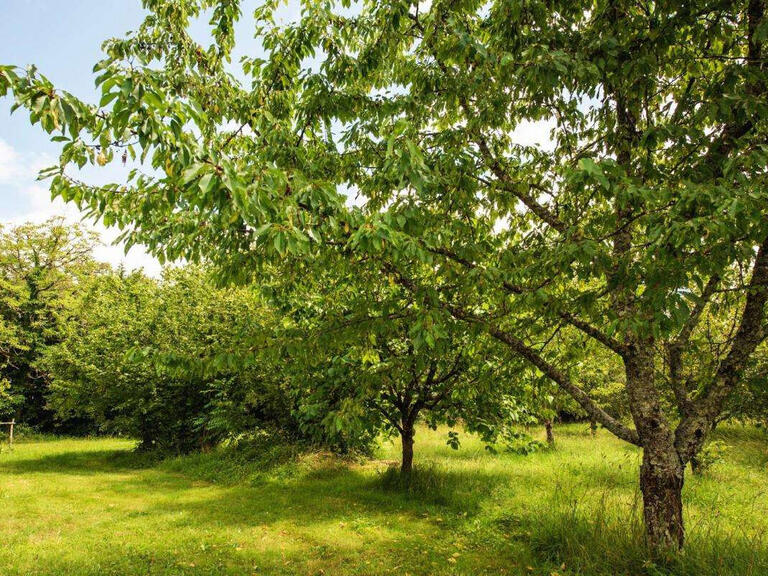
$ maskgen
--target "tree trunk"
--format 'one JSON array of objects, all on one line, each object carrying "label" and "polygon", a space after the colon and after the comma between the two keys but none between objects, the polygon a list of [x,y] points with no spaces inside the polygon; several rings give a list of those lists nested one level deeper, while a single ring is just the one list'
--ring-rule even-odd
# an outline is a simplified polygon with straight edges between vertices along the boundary
[{"label": "tree trunk", "polygon": [[401,434],[402,446],[401,474],[411,474],[413,467],[413,455],[414,435],[415,431],[412,427],[410,428],[404,428]]},{"label": "tree trunk", "polygon": [[645,448],[640,474],[640,485],[643,498],[645,523],[648,543],[655,558],[675,553],[682,548],[684,541],[684,528],[682,512],[682,491],[684,480],[684,467],[677,454],[660,454],[656,451]]},{"label": "tree trunk", "polygon": [[598,429],[597,422],[594,420],[590,420],[590,431],[592,436],[595,437],[597,432],[597,427]]},{"label": "tree trunk", "polygon": [[544,422],[546,433],[546,441],[549,446],[554,446],[555,442],[553,432],[553,423],[551,419],[544,420]]},{"label": "tree trunk", "polygon": [[651,340],[634,339],[628,353],[624,359],[627,381],[626,385],[633,419],[643,448],[643,457],[640,472],[640,487],[643,499],[645,525],[649,548],[654,558],[666,558],[680,550],[684,541],[684,531],[682,511],[682,492],[684,476],[684,461],[675,444],[675,436],[664,413],[654,379],[654,354]]}]

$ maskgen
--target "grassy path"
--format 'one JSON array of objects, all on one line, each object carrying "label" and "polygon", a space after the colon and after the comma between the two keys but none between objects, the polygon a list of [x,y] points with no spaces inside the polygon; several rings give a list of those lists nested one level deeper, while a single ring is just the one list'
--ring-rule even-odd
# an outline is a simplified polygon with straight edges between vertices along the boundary
[{"label": "grassy path", "polygon": [[636,509],[637,452],[604,434],[591,439],[583,425],[558,428],[558,449],[528,456],[488,453],[478,441],[465,437],[459,452],[446,447],[444,433],[419,430],[415,457],[422,467],[410,492],[394,487],[385,462],[397,458],[397,445],[384,443],[378,460],[349,464],[318,453],[294,457],[278,448],[256,454],[218,453],[176,459],[154,464],[132,453],[132,442],[111,439],[63,440],[22,444],[0,454],[0,575],[25,574],[328,574],[543,574],[768,574],[768,440],[756,430],[726,430],[727,458],[703,478],[688,478],[685,495],[690,548],[685,558],[668,570],[644,565]]}]

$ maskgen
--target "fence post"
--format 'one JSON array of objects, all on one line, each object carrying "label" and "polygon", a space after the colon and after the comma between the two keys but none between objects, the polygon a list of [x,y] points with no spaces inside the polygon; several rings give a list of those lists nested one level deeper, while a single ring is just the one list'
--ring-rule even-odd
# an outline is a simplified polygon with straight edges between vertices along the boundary
[{"label": "fence post", "polygon": [[11,421],[10,425],[9,442],[10,447],[12,448],[13,444],[13,436],[14,430],[15,418]]}]

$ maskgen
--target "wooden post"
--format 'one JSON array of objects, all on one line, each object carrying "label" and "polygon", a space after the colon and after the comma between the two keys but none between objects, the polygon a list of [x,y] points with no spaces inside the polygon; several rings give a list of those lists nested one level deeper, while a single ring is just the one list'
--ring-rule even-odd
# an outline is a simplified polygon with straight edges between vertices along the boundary
[{"label": "wooden post", "polygon": [[5,426],[5,425],[9,426],[9,445],[12,449],[13,443],[14,428],[15,422],[15,418],[10,421],[0,422],[0,426]]}]

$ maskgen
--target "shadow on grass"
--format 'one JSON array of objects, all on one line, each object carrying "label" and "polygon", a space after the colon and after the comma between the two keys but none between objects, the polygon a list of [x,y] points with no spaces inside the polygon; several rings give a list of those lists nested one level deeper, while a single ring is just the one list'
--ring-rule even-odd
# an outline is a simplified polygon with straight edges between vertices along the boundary
[{"label": "shadow on grass", "polygon": [[145,469],[155,465],[162,459],[157,454],[137,452],[117,449],[112,450],[84,451],[70,451],[26,459],[4,461],[0,460],[0,473],[13,474],[46,473],[82,475]]},{"label": "shadow on grass", "polygon": [[455,510],[465,516],[475,514],[481,507],[484,501],[490,497],[496,489],[506,484],[510,478],[500,473],[495,474],[484,471],[445,469],[430,463],[425,463],[415,467],[410,474],[402,475],[397,466],[391,466],[378,473],[377,477],[371,481],[367,489],[390,497],[394,496],[415,505],[426,504],[441,506]]},{"label": "shadow on grass", "polygon": [[[97,476],[104,474],[144,470],[148,473],[99,479],[99,489],[107,493],[138,494],[151,489],[154,496],[153,507],[147,513],[176,515],[180,524],[202,528],[211,522],[225,525],[248,526],[286,522],[305,524],[334,522],[362,515],[383,520],[395,513],[422,517],[425,511],[444,516],[446,522],[457,521],[476,514],[495,489],[509,479],[503,475],[471,469],[466,471],[448,470],[429,464],[417,467],[407,483],[401,482],[397,469],[387,469],[377,472],[327,454],[301,450],[292,445],[264,443],[236,448],[219,449],[207,454],[195,454],[162,460],[158,454],[124,450],[70,451],[18,460],[0,461],[0,474],[30,474],[35,473]],[[217,485],[219,490],[197,491],[207,485]]]},{"label": "shadow on grass", "polygon": [[[259,567],[246,573],[272,574],[382,574],[386,572],[418,574],[481,574],[480,567],[495,566],[506,554],[501,550],[488,559],[481,550],[476,560],[465,559],[469,566],[458,572],[447,561],[456,550],[451,544],[481,500],[488,497],[498,478],[485,477],[486,489],[475,492],[474,500],[466,500],[461,493],[478,488],[473,474],[427,472],[431,486],[440,486],[441,497],[422,497],[419,492],[388,484],[385,475],[371,474],[370,470],[313,462],[313,467],[286,478],[279,469],[253,483],[214,487],[195,483],[195,477],[151,475],[151,488],[142,477],[121,479],[114,488],[128,493],[151,489],[153,499],[142,510],[142,523],[162,526],[163,531],[179,535],[218,534],[221,540],[240,539],[257,547],[237,552],[232,547],[214,542],[203,561],[198,561],[200,536],[193,537],[195,544],[185,562],[195,562],[195,568],[174,564],[174,559],[162,548],[158,557],[153,556],[152,573],[245,573],[243,565]],[[122,560],[115,560],[115,573],[119,573]],[[239,570],[225,568],[229,564],[241,566]],[[143,558],[137,556],[134,561],[140,566]]]},{"label": "shadow on grass", "polygon": [[[117,450],[61,453],[28,460],[0,462],[0,473],[40,473],[93,474],[153,468],[146,473],[99,481],[106,492],[152,496],[136,510],[121,511],[120,522],[140,514],[142,521],[184,538],[179,556],[153,542],[146,544],[151,553],[123,547],[115,538],[106,541],[102,573],[86,564],[66,566],[51,558],[50,573],[83,573],[240,574],[256,565],[255,573],[283,574],[336,573],[375,574],[383,571],[361,569],[362,563],[374,556],[380,567],[415,574],[480,574],[481,569],[523,550],[534,559],[541,573],[604,575],[695,576],[734,575],[755,576],[768,574],[768,541],[759,536],[722,531],[713,518],[691,526],[685,554],[665,564],[649,564],[638,505],[635,456],[567,464],[567,451],[546,453],[545,466],[517,465],[525,460],[512,457],[498,472],[470,467],[420,465],[406,481],[394,467],[377,472],[322,453],[304,452],[293,446],[272,443],[169,459],[154,467],[158,456]],[[428,558],[439,556],[443,564],[454,550],[444,551],[455,536],[470,538],[478,562],[463,571],[434,571],[414,549],[428,548]],[[263,548],[239,550],[230,541],[242,534],[253,542],[264,542]],[[199,550],[201,534],[215,533],[218,539],[205,555]]]},{"label": "shadow on grass", "polygon": [[409,483],[394,482],[394,473],[388,472],[375,475],[356,468],[329,466],[290,476],[274,471],[272,476],[260,478],[252,483],[230,486],[191,500],[176,497],[178,486],[173,478],[155,483],[156,489],[167,489],[167,495],[154,505],[152,512],[168,516],[181,526],[205,527],[210,524],[241,528],[252,526],[288,523],[304,526],[359,522],[362,518],[383,526],[395,517],[405,524],[400,528],[387,528],[403,537],[408,534],[408,522],[432,516],[440,518],[440,527],[457,526],[479,512],[484,501],[490,497],[495,487],[503,481],[503,477],[486,474],[446,472],[435,469],[415,471]]}]

